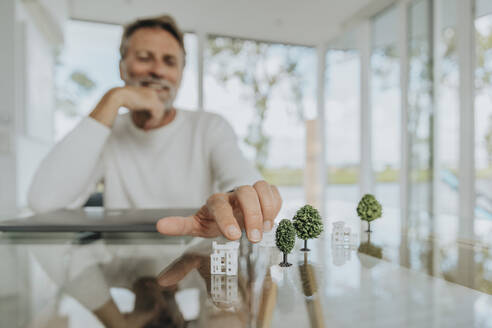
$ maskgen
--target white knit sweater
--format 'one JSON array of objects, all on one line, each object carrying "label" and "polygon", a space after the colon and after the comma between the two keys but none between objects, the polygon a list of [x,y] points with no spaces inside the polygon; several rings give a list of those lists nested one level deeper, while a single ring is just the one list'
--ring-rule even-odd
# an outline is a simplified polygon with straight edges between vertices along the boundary
[{"label": "white knit sweater", "polygon": [[253,183],[262,178],[257,170],[245,159],[237,145],[237,139],[230,125],[221,117],[213,113],[178,110],[175,119],[169,124],[163,127],[145,132],[134,125],[129,114],[119,115],[111,129],[89,117],[85,118],[61,142],[57,144],[42,162],[32,182],[28,197],[29,205],[34,211],[41,212],[63,208],[79,207],[85,203],[98,181],[104,178],[104,203],[106,208],[137,208],[200,207],[212,193],[219,191],[227,191],[236,186]]}]

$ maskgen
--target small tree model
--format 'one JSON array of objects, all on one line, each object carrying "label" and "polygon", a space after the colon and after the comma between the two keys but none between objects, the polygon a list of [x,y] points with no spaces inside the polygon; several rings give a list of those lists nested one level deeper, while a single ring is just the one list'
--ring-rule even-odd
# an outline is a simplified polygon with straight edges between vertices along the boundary
[{"label": "small tree model", "polygon": [[287,267],[293,265],[287,262],[287,254],[289,254],[293,248],[295,243],[295,229],[290,220],[284,219],[280,221],[280,222],[277,228],[275,236],[276,244],[279,250],[283,252],[283,261],[279,265],[282,267]]},{"label": "small tree model", "polygon": [[319,236],[323,230],[323,225],[321,217],[317,209],[309,205],[305,205],[297,211],[296,215],[293,218],[293,224],[296,230],[297,235],[299,238],[304,240],[304,248],[301,249],[301,251],[311,251],[307,246],[307,239],[315,238]]},{"label": "small tree model", "polygon": [[369,194],[365,194],[362,198],[359,203],[357,209],[357,213],[360,219],[368,222],[368,230],[365,232],[373,232],[370,228],[370,223],[374,220],[380,218],[382,214],[382,207],[380,203],[376,199],[373,195]]}]

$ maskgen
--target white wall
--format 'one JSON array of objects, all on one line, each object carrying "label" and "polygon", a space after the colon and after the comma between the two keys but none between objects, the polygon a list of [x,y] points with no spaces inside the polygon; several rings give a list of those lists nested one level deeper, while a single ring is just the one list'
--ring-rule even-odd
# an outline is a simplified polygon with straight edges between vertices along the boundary
[{"label": "white wall", "polygon": [[15,156],[15,120],[14,116],[15,112],[15,90],[14,86],[15,76],[14,61],[15,63],[15,37],[14,33],[15,17],[15,4],[14,0],[5,0],[0,2],[0,39],[2,43],[2,50],[0,53],[0,71],[1,73],[0,84],[0,116],[0,209],[4,212],[8,212],[15,208],[16,201]]},{"label": "white wall", "polygon": [[3,48],[0,54],[0,97],[1,101],[0,106],[0,214],[9,215],[15,214],[19,208],[26,207],[26,198],[31,179],[35,170],[53,142],[54,136],[53,116],[54,106],[54,78],[55,50],[63,44],[63,23],[68,17],[66,0],[40,0],[36,1],[2,0],[0,4],[0,38]]}]

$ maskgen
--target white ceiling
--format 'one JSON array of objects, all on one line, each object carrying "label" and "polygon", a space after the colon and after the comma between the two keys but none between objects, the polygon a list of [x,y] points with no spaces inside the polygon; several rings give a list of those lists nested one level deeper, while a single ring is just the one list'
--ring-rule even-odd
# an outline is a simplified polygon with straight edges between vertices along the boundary
[{"label": "white ceiling", "polygon": [[137,17],[142,17],[168,13],[174,16],[183,30],[248,38],[271,41],[278,41],[298,44],[313,45],[325,42],[337,35],[344,23],[350,20],[371,6],[384,0],[229,0],[98,0],[69,0],[69,11],[71,18],[122,24],[130,21]]}]

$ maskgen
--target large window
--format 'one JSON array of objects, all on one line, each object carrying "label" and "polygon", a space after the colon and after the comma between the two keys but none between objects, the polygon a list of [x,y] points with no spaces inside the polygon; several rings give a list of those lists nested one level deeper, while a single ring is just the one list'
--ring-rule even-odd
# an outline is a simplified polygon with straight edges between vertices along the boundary
[{"label": "large window", "polygon": [[[407,205],[409,209],[457,215],[459,206],[459,137],[460,113],[460,73],[457,36],[458,26],[457,0],[434,1],[430,0],[416,0],[390,6],[371,19],[370,94],[370,125],[374,192],[386,208]],[[186,109],[197,109],[199,91],[204,94],[204,110],[219,113],[229,121],[238,135],[241,149],[258,168],[269,182],[279,185],[286,205],[294,207],[306,202],[306,190],[314,186],[306,178],[316,158],[307,152],[318,136],[311,134],[316,118],[316,53],[315,48],[210,35],[205,39],[204,58],[197,58],[197,35],[187,33],[184,38],[188,56],[182,86],[175,106]],[[361,127],[360,114],[361,41],[354,29],[331,41],[326,54],[324,139],[326,182],[326,204],[337,200],[356,204],[360,196]],[[66,45],[59,55],[56,73],[57,94],[56,139],[61,139],[83,116],[88,114],[103,94],[111,87],[122,84],[118,70],[119,55],[118,50],[122,30],[121,26],[71,20],[67,25]],[[475,78],[475,157],[476,213],[478,218],[492,218],[492,2],[488,0],[475,0],[476,63]],[[407,9],[407,53],[400,53],[401,11]],[[404,173],[408,178],[406,204],[400,204],[400,179]],[[401,74],[405,74],[407,102],[402,106]],[[198,60],[203,60],[204,68],[203,83],[198,83]],[[401,163],[402,153],[408,149],[408,163]],[[408,172],[401,172],[402,164],[408,164]],[[401,142],[401,135],[406,135],[406,145]],[[408,125],[402,129],[402,115]],[[401,108],[407,106],[407,112],[403,114]],[[402,58],[409,61],[402,66]]]},{"label": "large window", "polygon": [[[55,114],[55,140],[59,140],[74,127],[81,118],[90,112],[107,90],[113,87],[123,85],[119,75],[119,48],[122,31],[122,27],[117,25],[71,20],[67,23],[66,32],[66,43],[59,55],[56,70],[56,96],[57,106]],[[197,42],[195,34],[185,33],[185,46],[187,53],[187,61],[180,90],[175,103],[177,108],[196,109],[197,105]]]},{"label": "large window", "polygon": [[372,25],[371,83],[372,119],[372,155],[376,197],[381,200],[382,206],[399,207],[399,186],[401,147],[401,110],[400,77],[400,58],[398,48],[398,29],[394,28],[398,25],[398,12],[394,6],[373,18]]},{"label": "large window", "polygon": [[219,113],[229,121],[238,135],[241,148],[249,159],[253,161],[267,180],[279,186],[285,205],[294,207],[302,204],[305,200],[303,183],[306,163],[306,121],[315,118],[316,53],[313,48],[232,38],[219,36],[208,37],[205,55],[205,69],[204,86],[205,110]]},{"label": "large window", "polygon": [[440,7],[437,8],[439,17],[439,24],[436,31],[436,40],[437,54],[436,63],[437,67],[436,71],[437,91],[436,103],[437,113],[437,129],[436,133],[437,145],[436,153],[437,167],[436,186],[437,190],[436,211],[440,213],[458,215],[459,195],[458,171],[459,165],[459,139],[460,135],[459,126],[459,69],[458,64],[456,18],[457,0],[448,0],[446,1],[439,1]]},{"label": "large window", "polygon": [[431,12],[432,1],[428,0],[413,1],[409,8],[409,38],[408,51],[409,65],[408,88],[408,111],[407,122],[409,157],[409,191],[408,208],[414,210],[422,210],[432,212],[434,203],[432,197],[433,145],[433,73],[432,58],[433,54],[432,43],[432,27]]},{"label": "large window", "polygon": [[475,153],[476,165],[475,169],[476,177],[476,213],[478,218],[485,218],[492,219],[492,5],[491,1],[485,0],[476,0],[476,18],[475,22],[476,36],[476,67],[475,80],[476,84],[475,95]]},{"label": "large window", "polygon": [[359,185],[360,161],[360,56],[356,46],[356,34],[349,33],[330,45],[326,55],[325,112],[326,159],[328,183],[326,191],[328,211],[330,211],[330,205],[334,200],[348,202],[356,204],[359,198],[360,190]]}]

